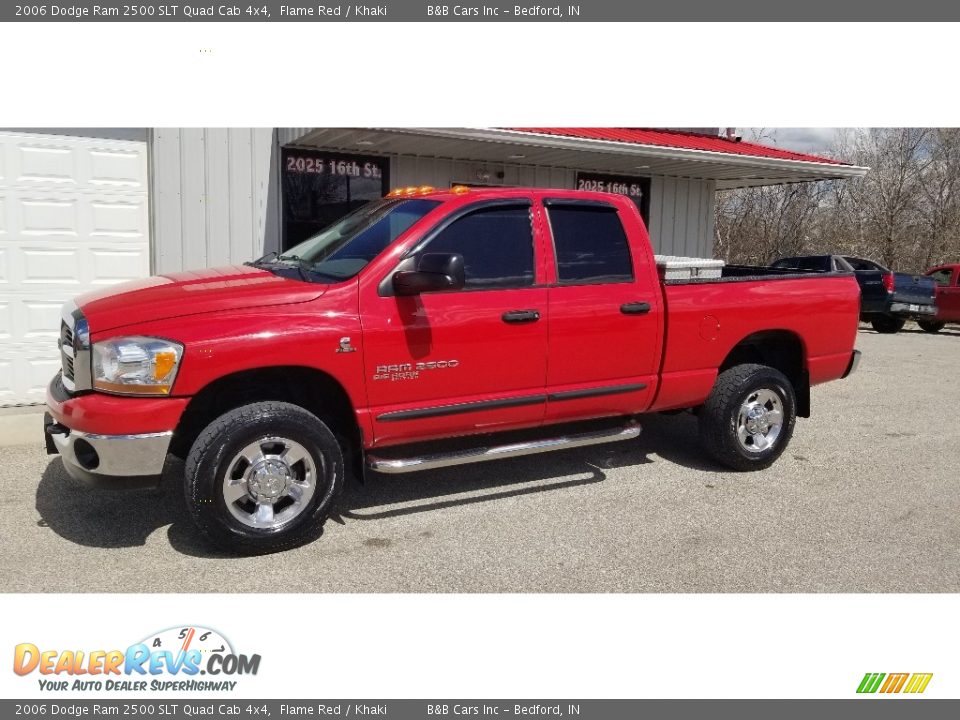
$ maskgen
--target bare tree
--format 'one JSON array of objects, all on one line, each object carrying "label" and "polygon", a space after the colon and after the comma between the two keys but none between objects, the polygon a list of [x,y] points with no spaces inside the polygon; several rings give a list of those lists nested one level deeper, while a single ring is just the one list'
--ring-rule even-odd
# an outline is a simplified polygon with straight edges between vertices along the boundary
[{"label": "bare tree", "polygon": [[716,254],[730,262],[765,263],[779,256],[830,253],[851,254],[871,258],[899,270],[919,272],[939,262],[960,260],[960,129],[893,128],[842,131],[829,154],[842,160],[871,168],[865,177],[858,179],[751,188],[723,192],[718,195],[716,224],[717,236]]}]

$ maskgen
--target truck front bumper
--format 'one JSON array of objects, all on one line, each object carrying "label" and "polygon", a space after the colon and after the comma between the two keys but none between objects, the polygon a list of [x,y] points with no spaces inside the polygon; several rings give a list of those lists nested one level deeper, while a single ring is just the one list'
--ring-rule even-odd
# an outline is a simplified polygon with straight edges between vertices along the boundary
[{"label": "truck front bumper", "polygon": [[111,396],[98,393],[69,395],[57,375],[48,387],[46,401],[48,411],[44,420],[44,437],[48,453],[60,455],[66,470],[70,476],[88,485],[113,488],[154,487],[159,482],[175,428],[187,403],[186,398],[142,398]]},{"label": "truck front bumper", "polygon": [[44,429],[48,453],[56,453],[61,456],[65,468],[70,476],[89,485],[101,487],[153,487],[159,482],[172,437],[173,431],[124,435],[107,435],[88,433],[70,429],[54,421],[50,413],[45,413]]}]

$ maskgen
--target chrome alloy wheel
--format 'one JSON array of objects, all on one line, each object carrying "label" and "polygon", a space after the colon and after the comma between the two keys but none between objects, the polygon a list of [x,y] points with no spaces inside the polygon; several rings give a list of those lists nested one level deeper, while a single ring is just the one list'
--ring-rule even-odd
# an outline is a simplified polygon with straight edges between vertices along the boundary
[{"label": "chrome alloy wheel", "polygon": [[756,453],[766,451],[775,444],[782,431],[784,416],[782,400],[774,391],[767,389],[760,389],[748,395],[740,408],[737,421],[737,435],[742,448],[749,452]]},{"label": "chrome alloy wheel", "polygon": [[257,529],[277,529],[289,523],[306,509],[315,492],[318,474],[314,461],[309,452],[297,442],[281,437],[265,437],[244,447],[229,464],[223,483],[223,497],[231,515],[246,526]]}]

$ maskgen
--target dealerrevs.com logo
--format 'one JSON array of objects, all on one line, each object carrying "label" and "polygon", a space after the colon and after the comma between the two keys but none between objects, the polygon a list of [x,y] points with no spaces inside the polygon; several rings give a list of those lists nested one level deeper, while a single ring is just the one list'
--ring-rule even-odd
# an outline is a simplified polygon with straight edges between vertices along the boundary
[{"label": "dealerrevs.com logo", "polygon": [[234,691],[238,683],[237,676],[257,675],[261,660],[260,654],[237,654],[229,640],[215,630],[198,626],[173,627],[150,635],[124,649],[62,650],[41,648],[31,643],[21,643],[15,646],[13,669],[17,675],[26,677],[36,674],[40,689],[46,691],[218,691]]}]

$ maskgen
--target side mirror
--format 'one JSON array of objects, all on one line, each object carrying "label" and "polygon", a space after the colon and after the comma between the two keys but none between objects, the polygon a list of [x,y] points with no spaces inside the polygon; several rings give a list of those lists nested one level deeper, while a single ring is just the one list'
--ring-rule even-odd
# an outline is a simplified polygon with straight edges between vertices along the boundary
[{"label": "side mirror", "polygon": [[463,257],[459,254],[427,253],[419,257],[416,270],[395,272],[392,279],[395,295],[400,296],[418,295],[422,293],[463,289],[465,282],[465,278]]}]

